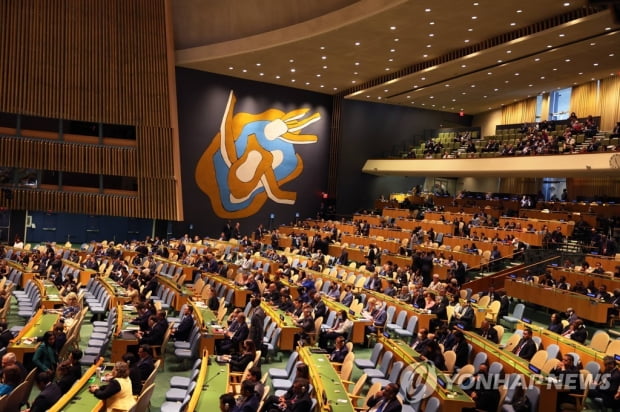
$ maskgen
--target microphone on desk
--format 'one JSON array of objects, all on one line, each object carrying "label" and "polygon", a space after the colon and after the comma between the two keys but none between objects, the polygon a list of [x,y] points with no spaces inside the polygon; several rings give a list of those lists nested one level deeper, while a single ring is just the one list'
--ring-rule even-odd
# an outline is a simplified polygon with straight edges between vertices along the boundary
[{"label": "microphone on desk", "polygon": [[223,370],[219,370],[216,374],[212,376],[204,382],[203,386],[203,390],[205,390],[208,388],[208,384],[214,379],[218,376],[223,372]]}]

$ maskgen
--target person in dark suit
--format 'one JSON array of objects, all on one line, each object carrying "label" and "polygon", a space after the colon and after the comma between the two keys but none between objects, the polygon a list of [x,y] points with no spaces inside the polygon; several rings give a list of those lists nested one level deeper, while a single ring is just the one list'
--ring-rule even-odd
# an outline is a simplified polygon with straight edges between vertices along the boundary
[{"label": "person in dark suit", "polygon": [[590,389],[587,396],[594,399],[597,404],[616,410],[620,410],[620,371],[613,356],[605,356],[603,360],[604,364],[604,370],[601,379],[595,383],[595,387]]},{"label": "person in dark suit", "polygon": [[166,331],[166,327],[163,323],[158,321],[158,316],[152,315],[149,319],[149,329],[145,332],[139,331],[135,334],[139,341],[139,345],[146,344],[157,346],[162,345]]},{"label": "person in dark suit", "polygon": [[255,391],[255,383],[249,380],[242,381],[240,393],[241,398],[237,402],[235,406],[232,410],[232,412],[256,412],[260,403],[260,399],[258,395]]},{"label": "person in dark suit", "polygon": [[370,412],[380,411],[385,412],[402,412],[402,406],[400,402],[396,397],[401,387],[396,383],[389,383],[384,389],[379,391],[373,396],[366,401]]},{"label": "person in dark suit", "polygon": [[348,252],[345,247],[342,247],[340,256],[337,258],[336,263],[338,265],[348,265]]},{"label": "person in dark suit", "polygon": [[459,368],[462,367],[468,363],[469,353],[469,347],[463,333],[459,330],[456,330],[453,334],[455,339],[454,343],[451,348],[445,347],[446,350],[450,350],[454,351],[456,355],[455,366]]},{"label": "person in dark suit", "polygon": [[341,301],[342,304],[348,307],[350,306],[353,301],[354,297],[352,290],[351,285],[346,285],[344,289],[345,293]]},{"label": "person in dark suit", "polygon": [[570,394],[575,394],[579,395],[583,392],[580,383],[580,375],[579,368],[574,365],[574,357],[570,354],[564,354],[560,365],[549,372],[549,376],[553,376],[569,391],[562,391],[558,392],[557,404],[559,408],[563,404],[567,403],[575,405],[576,399]]},{"label": "person in dark suit", "polygon": [[563,330],[563,326],[561,322],[561,320],[558,313],[552,313],[550,321],[550,325],[548,326],[548,330],[558,334],[561,334]]},{"label": "person in dark suit", "polygon": [[573,322],[563,331],[562,335],[580,343],[585,343],[588,335],[587,330],[581,319],[578,319]]},{"label": "person in dark suit", "polygon": [[173,338],[177,341],[188,341],[195,324],[195,321],[193,317],[193,306],[189,305],[186,305],[183,315],[179,324],[172,334]]},{"label": "person in dark suit", "polygon": [[345,338],[341,336],[336,338],[335,342],[335,346],[332,350],[329,356],[330,362],[342,363],[349,352],[345,344]]},{"label": "person in dark suit", "polygon": [[322,293],[320,292],[315,292],[313,296],[312,295],[313,301],[311,304],[313,307],[313,315],[315,319],[316,319],[320,317],[325,317],[327,313],[327,308],[325,303],[322,299]]},{"label": "person in dark suit", "polygon": [[513,350],[513,353],[520,357],[524,359],[529,360],[533,357],[537,350],[536,345],[532,339],[532,332],[531,328],[527,327],[523,331],[523,336]]},{"label": "person in dark suit", "polygon": [[373,324],[366,326],[365,331],[366,335],[373,333],[377,333],[378,330],[384,327],[387,320],[387,313],[383,306],[381,302],[375,302],[375,310],[373,311],[372,318]]},{"label": "person in dark suit", "polygon": [[148,321],[151,315],[154,315],[149,310],[146,304],[139,304],[137,307],[138,316],[129,322],[134,325],[139,325],[141,331],[147,331],[149,328]]},{"label": "person in dark suit", "polygon": [[80,379],[82,375],[82,371],[80,363],[80,360],[83,354],[81,350],[77,349],[70,352],[68,359],[60,364],[57,369],[58,378],[57,383],[63,393],[66,393],[73,385],[76,381]]},{"label": "person in dark suit", "polygon": [[250,324],[248,338],[252,340],[257,350],[261,350],[263,344],[264,330],[264,324],[266,315],[264,311],[260,306],[261,299],[257,298],[252,298],[251,302],[250,319]]},{"label": "person in dark suit", "polygon": [[58,384],[52,382],[53,374],[46,372],[40,372],[35,378],[35,383],[41,392],[38,395],[33,402],[31,408],[27,411],[32,412],[45,412],[55,404],[62,396],[62,391]]},{"label": "person in dark suit", "polygon": [[429,344],[430,340],[428,337],[428,330],[424,328],[421,328],[418,332],[417,338],[416,339],[411,345],[412,348],[420,354],[425,353],[426,347]]},{"label": "person in dark suit", "polygon": [[458,324],[462,324],[463,328],[466,330],[470,329],[475,317],[475,313],[469,301],[465,300],[464,303],[459,306],[456,306],[451,322],[451,326]]},{"label": "person in dark suit", "polygon": [[244,313],[238,313],[236,320],[239,326],[234,332],[229,331],[225,333],[225,337],[220,342],[218,350],[218,354],[229,354],[232,352],[238,352],[241,343],[246,340],[249,334],[249,329],[246,323],[246,319]]},{"label": "person in dark suit", "polygon": [[152,354],[152,349],[149,344],[144,344],[139,346],[138,353],[138,357],[139,359],[136,366],[140,372],[141,381],[145,381],[150,375],[154,369],[154,360]]},{"label": "person in dark suit", "polygon": [[485,320],[481,323],[481,327],[479,333],[483,338],[487,339],[492,342],[497,344],[499,343],[499,339],[497,331],[490,323],[489,321]]},{"label": "person in dark suit", "polygon": [[310,412],[312,404],[310,397],[308,393],[309,387],[309,383],[308,379],[300,378],[296,378],[292,387],[292,397],[281,402],[278,409],[283,412]]}]

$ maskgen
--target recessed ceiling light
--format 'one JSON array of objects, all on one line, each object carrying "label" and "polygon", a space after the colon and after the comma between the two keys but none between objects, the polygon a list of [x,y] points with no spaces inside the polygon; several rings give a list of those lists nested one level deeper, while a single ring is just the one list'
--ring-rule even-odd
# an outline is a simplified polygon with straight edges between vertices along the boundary
[{"label": "recessed ceiling light", "polygon": [[327,56],[321,56],[322,61],[323,60],[327,59]]},{"label": "recessed ceiling light", "polygon": [[461,67],[461,68],[465,68],[468,66],[466,64],[462,64]]},{"label": "recessed ceiling light", "polygon": [[264,73],[262,72],[258,74],[261,76],[264,76]]},{"label": "recessed ceiling light", "polygon": [[454,98],[453,97],[452,102],[456,102],[456,99]]},{"label": "recessed ceiling light", "polygon": [[597,66],[600,64],[597,63],[593,63],[593,66]]},{"label": "recessed ceiling light", "polygon": [[354,84],[356,83],[356,80],[354,80],[350,81]]},{"label": "recessed ceiling light", "polygon": [[360,41],[354,43],[355,46],[359,46],[362,44],[359,42]]},{"label": "recessed ceiling light", "polygon": [[434,37],[434,33],[429,33],[428,36],[430,37]]},{"label": "recessed ceiling light", "polygon": [[605,30],[607,31],[611,30],[611,27],[606,27]]},{"label": "recessed ceiling light", "polygon": [[566,61],[564,62],[569,62],[572,60],[568,58],[564,60]]},{"label": "recessed ceiling light", "polygon": [[428,54],[423,54],[423,57],[426,58],[428,57]]},{"label": "recessed ceiling light", "polygon": [[435,23],[436,22],[432,21],[428,23],[431,25],[434,25]]},{"label": "recessed ceiling light", "polygon": [[420,87],[418,85],[414,85],[413,87],[414,89]]},{"label": "recessed ceiling light", "polygon": [[487,98],[487,95],[484,95],[483,98]]},{"label": "recessed ceiling light", "polygon": [[335,91],[339,89],[337,87],[333,87],[334,92]]},{"label": "recessed ceiling light", "polygon": [[590,46],[594,46],[597,44],[595,42],[591,42],[590,45]]},{"label": "recessed ceiling light", "polygon": [[563,33],[561,33],[557,36],[561,37],[565,37],[565,34]]},{"label": "recessed ceiling light", "polygon": [[545,46],[548,48],[552,48],[553,46],[549,44],[550,45]]},{"label": "recessed ceiling light", "polygon": [[321,74],[316,74],[316,77],[321,77]]},{"label": "recessed ceiling light", "polygon": [[325,65],[321,67],[324,69],[327,69],[329,67]]},{"label": "recessed ceiling light", "polygon": [[570,4],[569,2],[565,2],[564,4],[563,2],[563,6],[567,7],[571,5]]},{"label": "recessed ceiling light", "polygon": [[543,80],[545,79],[545,76],[541,76],[540,79]]},{"label": "recessed ceiling light", "polygon": [[516,13],[522,13],[522,11],[523,10],[520,9],[516,10]]},{"label": "recessed ceiling light", "polygon": [[535,58],[534,61],[538,62],[539,60],[540,62],[540,58]]},{"label": "recessed ceiling light", "polygon": [[466,31],[471,32],[475,29],[471,28],[467,28],[469,29]]},{"label": "recessed ceiling light", "polygon": [[409,99],[412,97],[409,95],[405,97],[408,99]]},{"label": "recessed ceiling light", "polygon": [[473,4],[474,6],[478,6],[480,4],[478,2],[474,2]]},{"label": "recessed ceiling light", "polygon": [[235,68],[233,66],[229,66],[228,68],[229,70],[233,70]]},{"label": "recessed ceiling light", "polygon": [[516,22],[512,22],[511,21],[510,26],[516,26]]},{"label": "recessed ceiling light", "polygon": [[607,56],[612,57],[614,57],[615,54],[613,53],[611,53]]},{"label": "recessed ceiling light", "polygon": [[426,77],[421,77],[421,80],[424,81],[426,80]]},{"label": "recessed ceiling light", "polygon": [[387,60],[390,62],[393,62],[394,60],[395,59],[391,58]]},{"label": "recessed ceiling light", "polygon": [[427,44],[426,46],[427,48],[431,48],[433,46],[431,44]]},{"label": "recessed ceiling light", "polygon": [[275,76],[276,79],[280,79],[280,76],[278,75]]},{"label": "recessed ceiling light", "polygon": [[508,84],[509,82],[509,80],[505,80],[505,83]]},{"label": "recessed ceiling light", "polygon": [[496,93],[499,89],[498,88],[494,88],[494,90]]},{"label": "recessed ceiling light", "polygon": [[500,59],[499,60],[498,58],[497,63],[501,63],[504,61]]},{"label": "recessed ceiling light", "polygon": [[464,43],[468,43],[471,41],[469,39],[465,39],[464,42]]},{"label": "recessed ceiling light", "polygon": [[460,93],[463,95],[464,95],[468,94],[465,92]]},{"label": "recessed ceiling light", "polygon": [[578,75],[583,75],[583,72],[579,72]]},{"label": "recessed ceiling light", "polygon": [[396,42],[400,41],[399,40],[399,38],[394,38],[393,40]]},{"label": "recessed ceiling light", "polygon": [[450,87],[450,84],[445,84],[445,87]]},{"label": "recessed ceiling light", "polygon": [[551,69],[554,71],[555,71],[559,70],[556,68]]},{"label": "recessed ceiling light", "polygon": [[292,73],[296,72],[296,69],[295,68],[291,68],[290,70]]},{"label": "recessed ceiling light", "polygon": [[474,84],[473,84],[469,87],[474,88],[477,86]]},{"label": "recessed ceiling light", "polygon": [[506,52],[507,54],[511,54],[513,52],[511,50],[507,50]]},{"label": "recessed ceiling light", "polygon": [[310,82],[306,82],[305,85],[310,85]]},{"label": "recessed ceiling light", "polygon": [[355,62],[354,65],[359,66],[360,64],[360,62]]},{"label": "recessed ceiling light", "polygon": [[396,30],[396,26],[392,26],[391,25],[390,30]]},{"label": "recessed ceiling light", "polygon": [[243,69],[242,72],[245,73],[247,72],[247,69]]},{"label": "recessed ceiling light", "polygon": [[517,72],[513,74],[516,76],[518,76],[521,75]]},{"label": "recessed ceiling light", "polygon": [[430,99],[434,99],[434,96],[429,96]]},{"label": "recessed ceiling light", "polygon": [[492,75],[492,72],[489,72],[486,74],[491,75]]},{"label": "recessed ceiling light", "polygon": [[325,50],[325,46],[320,46],[320,50]]},{"label": "recessed ceiling light", "polygon": [[528,87],[533,87],[533,84],[529,84]]},{"label": "recessed ceiling light", "polygon": [[396,49],[390,49],[391,54],[392,53],[396,52]]},{"label": "recessed ceiling light", "polygon": [[385,71],[389,71],[390,69],[391,68],[387,67],[386,66]]},{"label": "recessed ceiling light", "polygon": [[380,100],[383,98],[380,96],[378,96],[377,99]]},{"label": "recessed ceiling light", "polygon": [[292,83],[296,82],[296,79],[291,79],[291,82],[294,82]]},{"label": "recessed ceiling light", "polygon": [[289,63],[293,63],[294,61],[294,59],[289,59]]},{"label": "recessed ceiling light", "polygon": [[324,88],[324,85],[322,84],[321,83],[320,88]]},{"label": "recessed ceiling light", "polygon": [[358,75],[358,72],[356,71],[352,73],[355,75]]},{"label": "recessed ceiling light", "polygon": [[384,91],[386,94],[389,90],[390,89],[384,89]]},{"label": "recessed ceiling light", "polygon": [[426,12],[431,12],[431,9],[430,8],[426,8],[425,11]]}]

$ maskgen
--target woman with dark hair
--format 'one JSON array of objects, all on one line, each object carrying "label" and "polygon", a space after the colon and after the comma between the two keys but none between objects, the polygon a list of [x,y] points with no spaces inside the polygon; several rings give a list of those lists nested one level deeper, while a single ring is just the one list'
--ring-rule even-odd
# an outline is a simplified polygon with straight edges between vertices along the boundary
[{"label": "woman with dark hair", "polygon": [[225,360],[229,361],[230,365],[230,370],[233,372],[243,372],[249,363],[255,359],[256,353],[256,349],[254,341],[247,339],[243,343],[242,348],[242,352],[237,354],[229,355],[224,355]]},{"label": "woman with dark hair", "polygon": [[127,363],[120,361],[115,364],[110,377],[109,384],[101,387],[97,385],[91,385],[88,390],[97,398],[105,401],[106,412],[126,412],[134,406],[136,401],[132,393],[132,384],[129,375],[129,367]]},{"label": "woman with dark hair", "polygon": [[53,332],[47,331],[40,340],[42,342],[37,349],[33,357],[33,363],[43,372],[48,372],[53,375],[57,362],[57,357],[55,349],[55,342],[56,338]]},{"label": "woman with dark hair", "polygon": [[432,362],[437,369],[442,370],[446,370],[445,360],[443,354],[439,345],[436,341],[430,340],[426,346],[424,353],[421,357],[423,360],[427,360]]}]

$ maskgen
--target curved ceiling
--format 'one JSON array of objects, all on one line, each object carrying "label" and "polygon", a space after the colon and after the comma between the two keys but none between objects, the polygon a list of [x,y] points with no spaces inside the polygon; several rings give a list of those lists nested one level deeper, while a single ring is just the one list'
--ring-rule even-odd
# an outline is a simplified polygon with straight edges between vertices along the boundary
[{"label": "curved ceiling", "polygon": [[[467,1],[441,0],[374,0],[346,1],[314,0],[311,12],[296,2],[268,1],[269,6],[287,3],[293,16],[290,25],[282,26],[285,12],[276,19],[271,8],[247,7],[238,11],[244,18],[234,17],[229,25],[234,33],[247,33],[247,37],[237,38],[231,35],[221,42],[197,44],[201,30],[206,32],[225,23],[208,15],[213,9],[199,7],[208,1],[173,2],[177,51],[177,65],[242,78],[331,94],[342,94],[349,98],[453,112],[462,110],[469,114],[481,113],[540,93],[618,74],[620,70],[620,25],[614,21],[611,12],[586,9],[587,1],[527,0],[512,2],[492,0]],[[272,21],[271,25],[258,25],[246,32],[238,28],[240,22],[250,19]],[[222,2],[230,7],[241,2]],[[306,21],[301,19],[303,13],[308,13]]]}]

